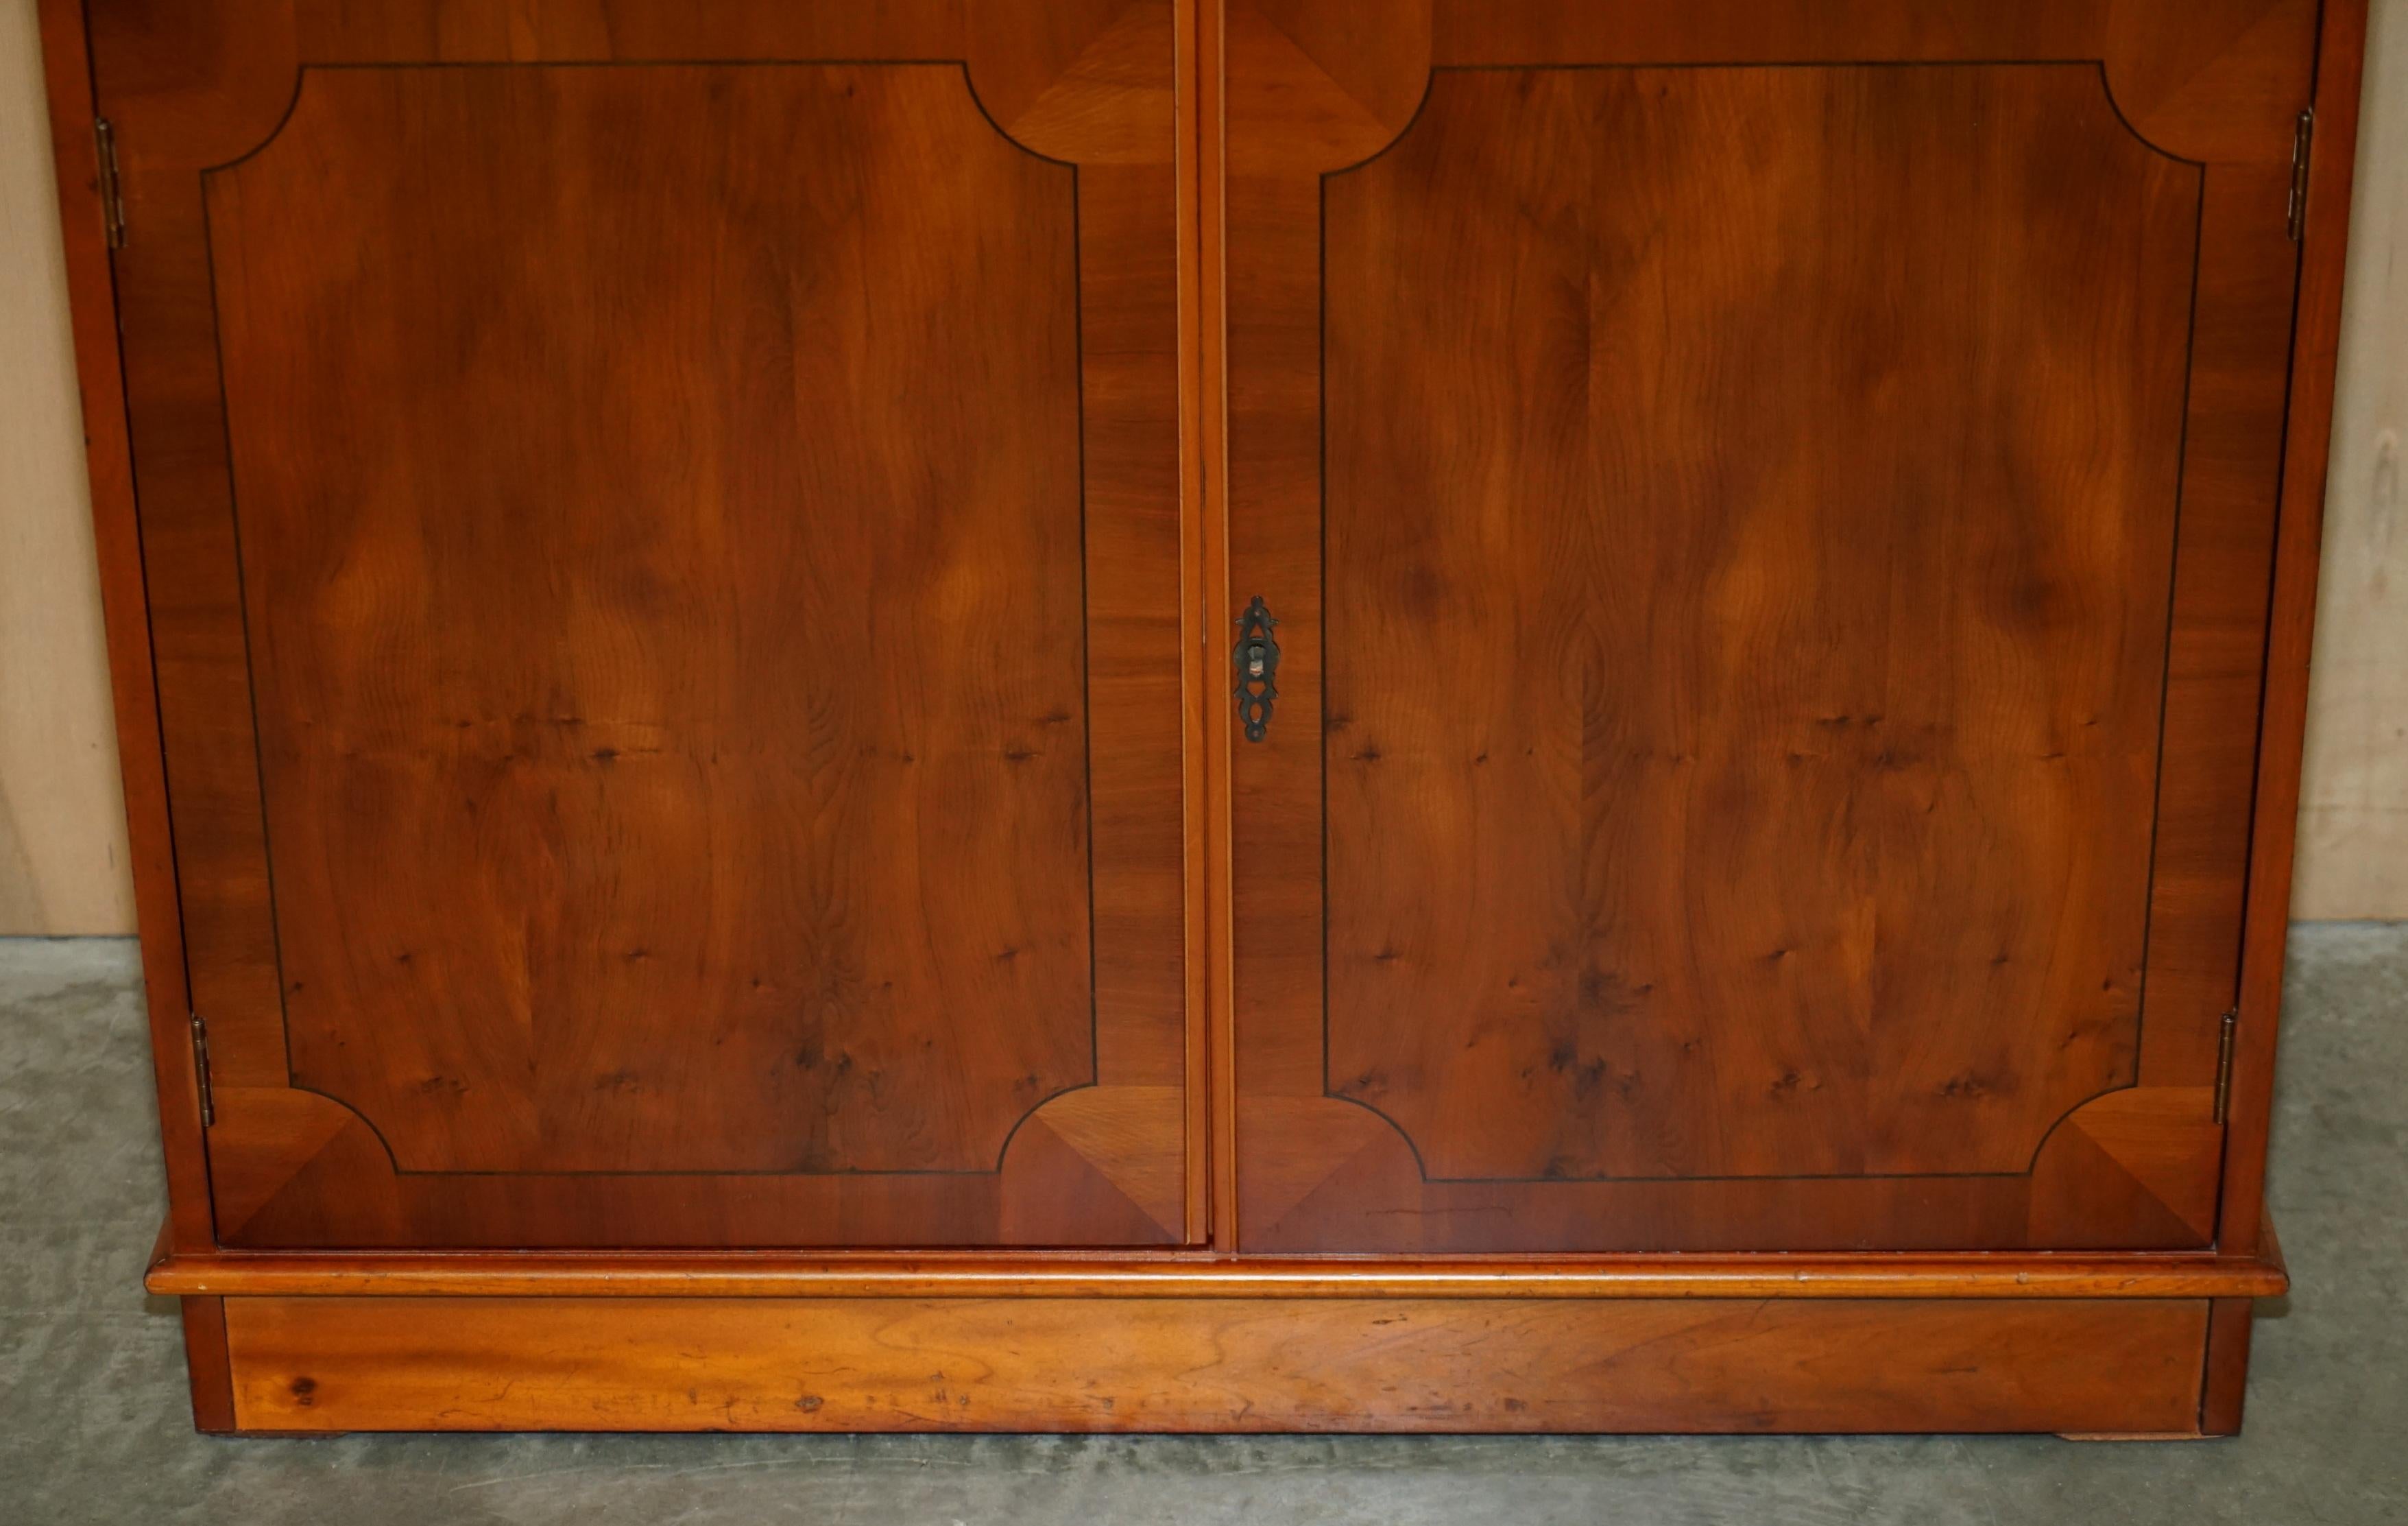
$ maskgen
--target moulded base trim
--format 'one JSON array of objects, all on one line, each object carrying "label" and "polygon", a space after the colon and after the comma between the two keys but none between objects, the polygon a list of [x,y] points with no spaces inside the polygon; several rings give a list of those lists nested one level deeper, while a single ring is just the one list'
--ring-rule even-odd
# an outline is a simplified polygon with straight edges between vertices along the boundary
[{"label": "moulded base trim", "polygon": [[1773,1432],[2199,1433],[2210,1305],[2204,1299],[1870,1299],[1174,1297],[927,1298],[392,1297],[229,1296],[222,1318],[235,1431],[262,1433],[417,1431]]},{"label": "moulded base trim", "polygon": [[1596,1258],[1225,1257],[1203,1253],[855,1253],[835,1256],[770,1252],[447,1253],[170,1252],[163,1240],[145,1283],[154,1294],[190,1296],[851,1298],[893,1297],[1627,1299],[2264,1298],[2286,1292],[2288,1279],[2270,1234],[2261,1256],[2195,1253],[2053,1253],[1634,1255]]}]

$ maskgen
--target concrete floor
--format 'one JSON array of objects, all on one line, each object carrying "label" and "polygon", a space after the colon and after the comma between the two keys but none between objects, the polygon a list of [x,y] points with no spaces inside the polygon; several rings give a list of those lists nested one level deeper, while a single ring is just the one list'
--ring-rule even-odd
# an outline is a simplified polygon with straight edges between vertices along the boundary
[{"label": "concrete floor", "polygon": [[2296,1291],[2260,1318],[2246,1437],[2229,1443],[2076,1445],[2047,1439],[1462,1439],[354,1437],[322,1441],[222,1441],[191,1432],[176,1317],[137,1285],[160,1216],[160,1182],[134,949],[130,943],[0,941],[0,1523],[223,1521],[248,1526],[476,1522],[807,1522],[968,1526],[996,1522],[1343,1522],[1619,1526],[1662,1523],[2116,1522],[2118,1526],[2393,1522],[2408,1519],[2408,927],[2319,926],[2296,935],[2272,1187]]}]

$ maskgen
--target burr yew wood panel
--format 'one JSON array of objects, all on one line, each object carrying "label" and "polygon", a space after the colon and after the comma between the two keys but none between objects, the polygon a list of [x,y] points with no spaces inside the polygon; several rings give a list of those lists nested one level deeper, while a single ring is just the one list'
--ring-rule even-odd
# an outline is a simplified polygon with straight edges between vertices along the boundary
[{"label": "burr yew wood panel", "polygon": [[[207,185],[286,1032],[294,1082],[360,1113],[408,1172],[990,1172],[1022,1116],[1094,1077],[1073,175],[996,135],[952,66],[639,66],[311,70],[275,140]],[[964,332],[980,332],[982,365],[948,365]],[[728,149],[790,143],[803,163]]]},{"label": "burr yew wood panel", "polygon": [[2065,1112],[2133,1081],[2200,176],[2124,131],[2092,70],[2078,66],[1439,71],[1412,130],[1388,152],[1325,181],[1327,936],[1330,1089],[1396,1120],[1433,1178],[1931,1175],[2021,1171]]}]

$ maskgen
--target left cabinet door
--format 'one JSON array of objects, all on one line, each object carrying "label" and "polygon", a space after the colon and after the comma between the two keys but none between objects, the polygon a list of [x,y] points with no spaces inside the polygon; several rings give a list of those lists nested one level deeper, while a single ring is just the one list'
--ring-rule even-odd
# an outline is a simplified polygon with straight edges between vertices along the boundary
[{"label": "left cabinet door", "polygon": [[96,87],[120,152],[129,233],[115,263],[175,857],[216,1116],[207,1138],[218,1238],[243,1247],[1144,1245],[1188,1238],[1185,958],[1193,907],[1183,845],[1178,281],[1171,6],[1143,3],[583,0],[536,7],[409,1],[94,0]]}]

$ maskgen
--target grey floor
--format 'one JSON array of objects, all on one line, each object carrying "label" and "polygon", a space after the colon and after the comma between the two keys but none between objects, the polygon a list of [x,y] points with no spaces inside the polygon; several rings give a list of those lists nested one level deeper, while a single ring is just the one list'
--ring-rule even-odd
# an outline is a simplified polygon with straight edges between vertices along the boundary
[{"label": "grey floor", "polygon": [[407,1522],[809,1522],[972,1526],[994,1522],[1509,1522],[1520,1526],[1709,1522],[1805,1523],[2358,1523],[2408,1519],[2408,929],[2327,925],[2295,937],[2272,1189],[2296,1288],[2258,1324],[2247,1435],[2227,1443],[2078,1445],[2045,1439],[1230,1439],[356,1437],[315,1442],[209,1440],[191,1432],[173,1309],[141,1293],[137,1278],[160,1217],[160,1186],[134,949],[124,942],[0,942],[0,1523],[208,1521],[355,1526]]}]

